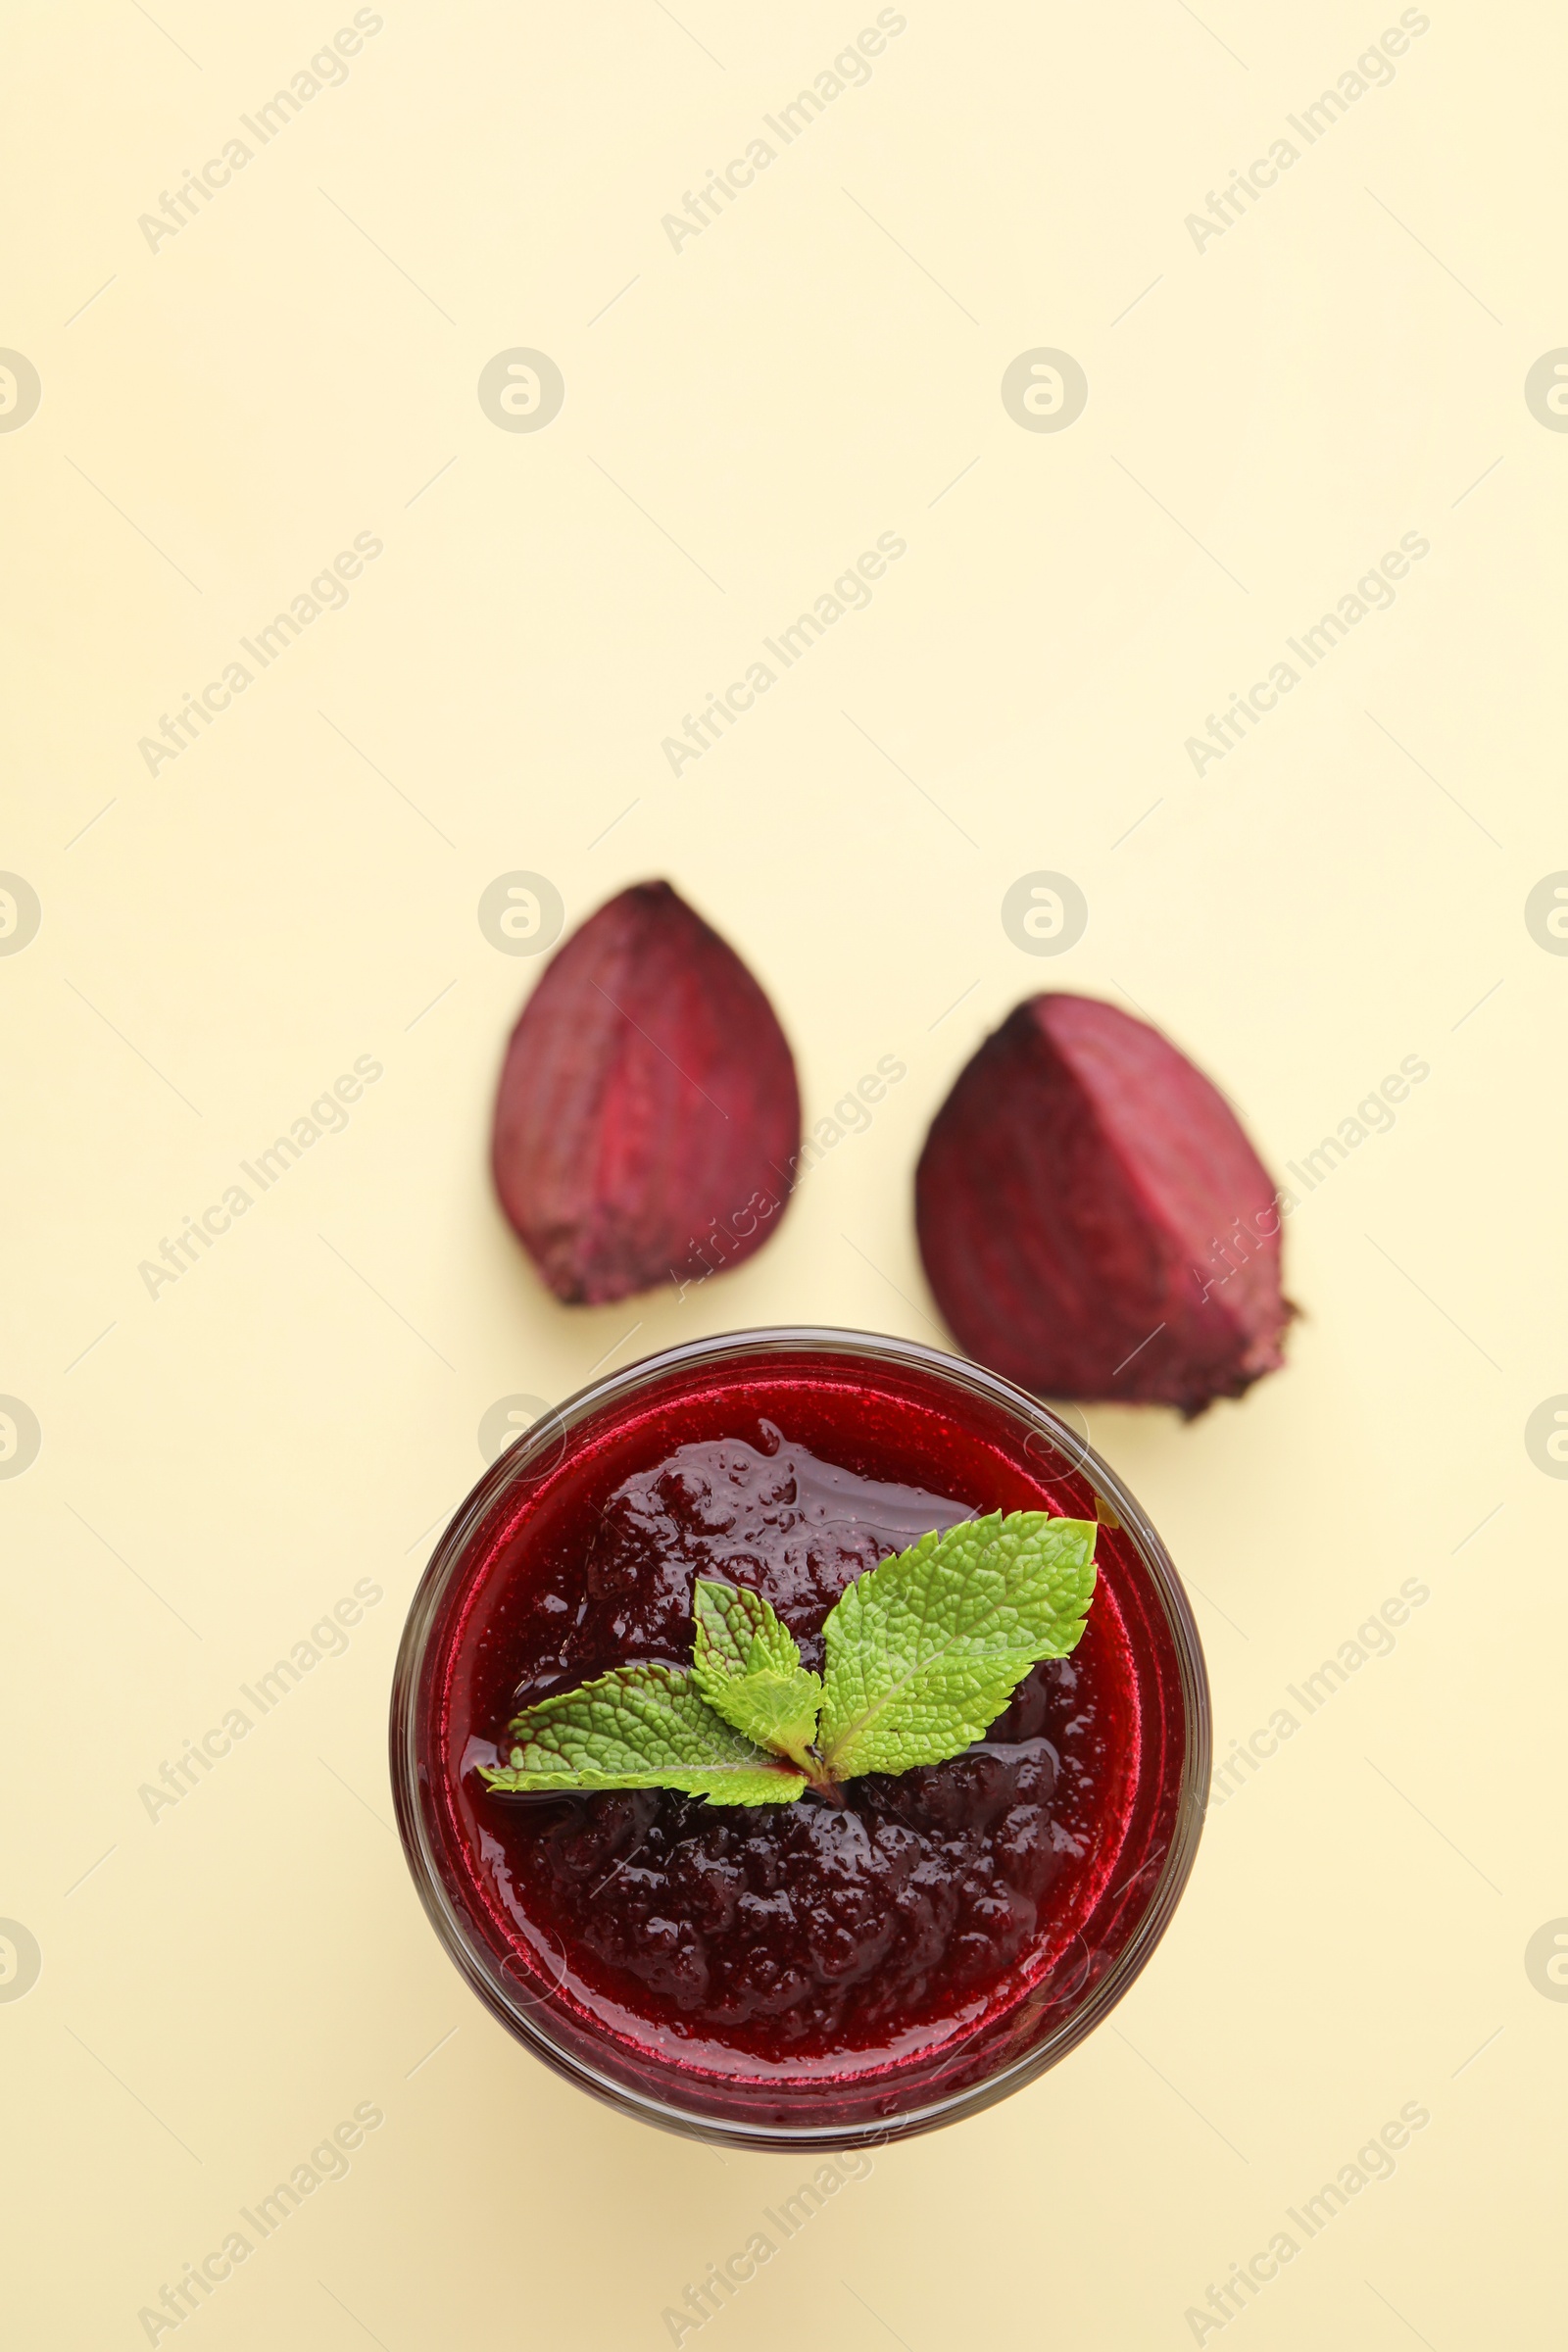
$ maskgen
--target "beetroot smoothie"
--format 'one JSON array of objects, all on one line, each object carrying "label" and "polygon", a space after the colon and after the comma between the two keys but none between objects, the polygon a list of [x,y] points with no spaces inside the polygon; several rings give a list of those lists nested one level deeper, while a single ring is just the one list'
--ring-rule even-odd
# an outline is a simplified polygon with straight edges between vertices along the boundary
[{"label": "beetroot smoothie", "polygon": [[[1106,1472],[1034,1403],[988,1375],[923,1348],[842,1334],[758,1334],[673,1351],[591,1391],[503,1455],[440,1545],[409,1622],[394,1715],[394,1774],[405,1839],[428,1909],[468,1977],[523,2038],[577,2080],[655,2119],[761,2144],[891,2135],[975,2107],[1051,2062],[1116,1997],[1161,1928],[1190,1864],[1206,1767],[1206,1703],[1197,1641],[1169,1564]],[[490,1790],[477,1768],[507,1754],[509,1722],[523,1707],[634,1659],[689,1664],[696,1575],[762,1592],[819,1669],[822,1622],[850,1581],[928,1532],[988,1511],[1042,1510],[1100,1520],[1098,1590],[1078,1647],[1034,1669],[986,1737],[947,1763],[850,1781],[838,1805],[808,1789],[792,1805],[715,1806],[663,1789],[520,1795]]]}]

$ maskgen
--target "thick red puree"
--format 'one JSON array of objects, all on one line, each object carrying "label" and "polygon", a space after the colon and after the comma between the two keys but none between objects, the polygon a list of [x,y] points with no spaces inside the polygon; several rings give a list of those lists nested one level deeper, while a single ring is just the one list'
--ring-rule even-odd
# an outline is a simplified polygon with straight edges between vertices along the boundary
[{"label": "thick red puree", "polygon": [[[509,1721],[523,1705],[631,1659],[691,1660],[691,1585],[697,1573],[762,1592],[819,1668],[822,1621],[849,1581],[929,1530],[983,1511],[1045,1508],[1093,1516],[1091,1492],[1062,1459],[995,1411],[901,1369],[885,1395],[866,1387],[863,1367],[826,1359],[759,1377],[756,1368],[712,1367],[675,1395],[631,1400],[576,1433],[561,1464],[505,1494],[476,1535],[436,1637],[432,1723],[444,1878],[472,1931],[538,2013],[541,2029],[598,2068],[655,2094],[671,2068],[707,2081],[718,2110],[845,2116],[900,2110],[918,2086],[936,2097],[1027,2052],[1072,2006],[1124,1939],[1168,1840],[1182,1732],[1170,1719],[1168,1660],[1156,1675],[1147,1652],[1169,1636],[1153,1625],[1145,1573],[1119,1528],[1100,1531],[1100,1587],[1073,1655],[1036,1668],[985,1739],[947,1764],[848,1783],[842,1809],[808,1791],[793,1805],[718,1808],[663,1790],[521,1797],[488,1791],[475,1767],[507,1753]],[[1158,1783],[1140,1768],[1152,1730]]]}]

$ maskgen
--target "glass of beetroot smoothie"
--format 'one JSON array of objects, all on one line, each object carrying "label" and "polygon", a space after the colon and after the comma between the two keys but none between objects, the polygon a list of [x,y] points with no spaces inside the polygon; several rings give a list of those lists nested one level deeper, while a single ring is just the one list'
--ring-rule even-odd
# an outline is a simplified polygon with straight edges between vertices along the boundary
[{"label": "glass of beetroot smoothie", "polygon": [[[670,1350],[593,1384],[535,1425],[493,1464],[441,1539],[411,1609],[394,1683],[390,1755],[400,1829],[419,1895],[447,1950],[486,2005],[540,2056],[624,2112],[724,2143],[837,2148],[897,2137],[971,2113],[1043,2073],[1104,2017],[1151,1954],[1183,1889],[1196,1850],[1209,1772],[1209,1710],[1201,1648],[1184,1592],[1159,1540],[1108,1468],[1043,1405],[980,1367],[905,1341],[832,1330],[777,1329],[718,1337]],[[931,1530],[1000,1509],[1100,1518],[1098,1587],[1078,1647],[1032,1670],[987,1736],[950,1762],[848,1782],[845,1802],[714,1806],[667,1789],[514,1794],[490,1790],[479,1768],[506,1755],[509,1724],[521,1708],[633,1660],[690,1665],[694,1576],[763,1592],[818,1669],[823,1620],[851,1580]]]}]

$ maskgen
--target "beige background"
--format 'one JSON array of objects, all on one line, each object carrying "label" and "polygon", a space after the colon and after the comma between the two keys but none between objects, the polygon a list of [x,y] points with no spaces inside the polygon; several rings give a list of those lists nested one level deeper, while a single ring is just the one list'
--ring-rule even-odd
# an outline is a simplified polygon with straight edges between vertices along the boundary
[{"label": "beige background", "polygon": [[[1408,1054],[1432,1075],[1289,1221],[1289,1287],[1305,1307],[1285,1374],[1189,1429],[1162,1412],[1091,1411],[1092,1435],[1149,1507],[1197,1592],[1223,1747],[1252,1731],[1408,1577],[1431,1600],[1211,1821],[1180,1916],[1115,2021],[1045,2082],[978,2121],[883,2154],[702,2333],[731,2347],[1190,2344],[1189,2311],[1410,2100],[1431,2124],[1223,2332],[1273,2348],[1556,2341],[1564,2009],[1526,1974],[1526,1943],[1568,1909],[1560,1808],[1563,1488],[1526,1453],[1526,1417],[1567,1386],[1560,1209],[1563,963],[1526,930],[1526,894],[1567,861],[1559,735],[1564,440],[1526,408],[1526,369],[1568,338],[1562,292],[1564,26],[1548,7],[1431,7],[1429,31],[1242,220],[1199,252],[1184,220],[1375,41],[1397,9],[1148,0],[1117,10],[908,4],[906,30],[720,219],[675,254],[661,220],[875,18],[871,8],[614,0],[573,8],[406,5],[200,215],[152,252],[137,222],[318,52],[351,11],[13,0],[3,150],[11,234],[0,339],[37,367],[43,405],[0,449],[6,642],[0,861],[39,895],[39,934],[0,966],[7,1125],[3,1389],[39,1418],[38,1459],[4,1483],[8,1826],[0,1910],[38,1939],[42,1977],[0,2010],[8,2125],[8,2340],[104,2348],[147,2340],[138,2313],[364,2100],[385,2125],[179,2331],[211,2346],[657,2346],[684,2283],[739,2246],[802,2168],[655,2136],[554,2081],[479,2011],[426,1931],[390,1827],[383,1724],[399,1625],[439,1524],[479,1472],[482,1413],[701,1331],[802,1318],[930,1336],[908,1195],[924,1125],[984,1030],[1033,988],[1069,986],[1147,1009],[1228,1089],[1274,1165],[1302,1155]],[[790,1029],[813,1118],[887,1053],[910,1075],[808,1180],[775,1243],[733,1278],[594,1313],[549,1302],[494,1210],[483,1156],[500,1043],[537,970],[480,934],[479,893],[514,868],[549,875],[575,920],[628,880],[666,874],[751,959]],[[908,555],[723,742],[673,779],[660,742],[885,530]],[[156,1300],[136,1268],[362,1054],[385,1067],[351,1118]],[[1432,552],[1242,746],[1198,778],[1184,743],[1408,531]],[[150,776],[137,743],[362,531],[385,553],[193,747]],[[363,1577],[385,1597],[270,1719],[154,1823],[137,1791]],[[1020,954],[999,921],[1007,885],[1043,867],[1080,883],[1089,931],[1055,962]],[[545,432],[500,432],[475,399],[482,365],[513,345],[555,358],[567,401]],[[1042,344],[1081,361],[1090,405],[1061,434],[1021,431],[998,395],[1004,366]]]}]

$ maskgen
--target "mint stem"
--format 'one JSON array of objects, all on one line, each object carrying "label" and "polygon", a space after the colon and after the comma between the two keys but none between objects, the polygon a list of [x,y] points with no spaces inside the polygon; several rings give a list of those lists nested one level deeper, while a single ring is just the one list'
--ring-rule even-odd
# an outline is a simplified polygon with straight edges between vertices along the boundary
[{"label": "mint stem", "polygon": [[848,1805],[840,1784],[831,1775],[815,1750],[808,1748],[791,1752],[791,1759],[800,1769],[814,1791],[825,1800],[842,1809]]}]

